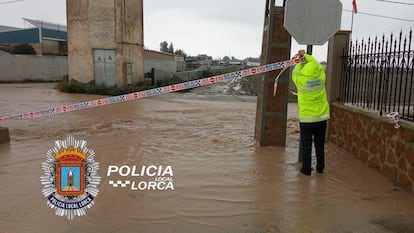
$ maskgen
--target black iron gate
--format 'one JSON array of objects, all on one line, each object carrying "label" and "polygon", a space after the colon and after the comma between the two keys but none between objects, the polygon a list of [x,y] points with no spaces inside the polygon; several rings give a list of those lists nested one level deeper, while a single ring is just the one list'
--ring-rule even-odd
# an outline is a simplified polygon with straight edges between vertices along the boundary
[{"label": "black iron gate", "polygon": [[391,112],[399,112],[401,118],[412,121],[414,121],[414,90],[413,86],[414,78],[414,51],[412,47],[412,29],[407,35],[403,35],[402,30],[396,38],[392,33],[387,39],[384,34],[382,38],[378,38],[351,42],[348,50],[344,52],[342,59],[343,63],[343,67],[340,93],[340,97],[343,102],[363,109],[377,111],[382,115]]}]

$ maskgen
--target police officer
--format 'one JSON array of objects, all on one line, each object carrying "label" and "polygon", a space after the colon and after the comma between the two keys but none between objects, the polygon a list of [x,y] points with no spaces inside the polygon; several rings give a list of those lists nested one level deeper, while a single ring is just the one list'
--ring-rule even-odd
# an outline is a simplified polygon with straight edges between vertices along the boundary
[{"label": "police officer", "polygon": [[297,88],[300,126],[300,141],[301,151],[303,158],[303,163],[300,171],[305,175],[310,176],[311,174],[311,160],[312,144],[314,140],[315,145],[317,162],[316,169],[318,173],[323,173],[325,166],[325,156],[324,152],[325,136],[327,121],[330,117],[329,103],[328,103],[325,85],[326,80],[326,76],[324,68],[312,55],[306,54],[304,50],[299,50],[298,55],[300,58],[301,62],[297,64],[292,72],[292,79]]}]

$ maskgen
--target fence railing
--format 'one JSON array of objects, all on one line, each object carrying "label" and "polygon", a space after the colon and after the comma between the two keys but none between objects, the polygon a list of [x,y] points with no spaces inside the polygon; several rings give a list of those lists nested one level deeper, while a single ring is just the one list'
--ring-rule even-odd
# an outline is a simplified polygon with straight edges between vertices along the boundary
[{"label": "fence railing", "polygon": [[381,115],[391,112],[399,112],[400,117],[409,120],[414,121],[414,51],[412,47],[413,39],[411,29],[407,35],[403,35],[402,30],[396,38],[392,33],[387,39],[384,34],[382,37],[369,38],[366,40],[351,42],[347,51],[345,51],[342,57],[343,65],[340,96],[342,102],[367,110],[376,111]]}]

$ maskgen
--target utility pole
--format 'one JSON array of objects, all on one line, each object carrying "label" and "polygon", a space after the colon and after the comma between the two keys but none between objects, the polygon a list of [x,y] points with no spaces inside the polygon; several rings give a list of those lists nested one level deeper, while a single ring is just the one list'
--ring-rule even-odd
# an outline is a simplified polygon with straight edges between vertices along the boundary
[{"label": "utility pole", "polygon": [[[278,83],[278,90],[276,96],[273,96],[273,90],[275,78],[281,70],[269,72],[262,75],[257,102],[257,108],[255,130],[255,140],[262,146],[286,146],[287,110],[289,77],[289,72],[285,72],[280,79]],[[275,0],[267,0],[266,4],[263,35],[262,50],[262,57],[261,64],[266,64],[273,63],[290,59],[291,47],[291,36],[284,27],[284,22],[285,0],[282,6],[275,6]]]}]

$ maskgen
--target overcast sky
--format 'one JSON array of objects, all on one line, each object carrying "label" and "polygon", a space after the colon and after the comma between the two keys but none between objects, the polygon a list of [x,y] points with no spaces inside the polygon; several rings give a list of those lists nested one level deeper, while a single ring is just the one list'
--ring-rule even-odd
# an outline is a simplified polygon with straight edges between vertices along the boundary
[{"label": "overcast sky", "polygon": [[[248,57],[259,57],[261,49],[264,17],[265,0],[158,0],[144,0],[144,43],[147,48],[158,51],[160,42],[165,41],[173,43],[175,49],[182,49],[189,55],[207,54],[216,58],[231,56],[241,59]],[[398,32],[402,29],[405,34],[414,26],[414,0],[356,0],[359,13],[354,15],[353,26],[353,38],[359,38]],[[8,0],[0,0],[0,25],[24,27],[22,18],[37,19],[66,25],[66,19],[65,0],[24,0],[20,1]],[[343,6],[341,30],[351,30],[352,0],[341,0]],[[324,60],[326,56],[326,46],[314,46],[314,54],[320,60]],[[293,41],[292,50],[305,49],[306,45],[299,45]],[[301,0],[306,2],[311,0]],[[405,20],[392,19],[399,18]]]}]

